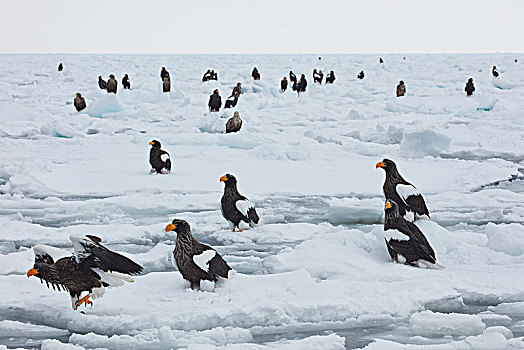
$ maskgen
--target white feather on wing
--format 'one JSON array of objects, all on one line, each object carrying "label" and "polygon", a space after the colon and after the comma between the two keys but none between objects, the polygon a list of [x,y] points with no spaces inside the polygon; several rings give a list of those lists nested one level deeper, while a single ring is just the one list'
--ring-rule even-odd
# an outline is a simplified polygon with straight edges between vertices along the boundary
[{"label": "white feather on wing", "polygon": [[77,259],[77,261],[81,258],[87,257],[91,253],[86,250],[85,245],[94,245],[95,243],[89,237],[82,235],[70,235],[69,238],[71,241],[73,245],[74,249],[74,254]]},{"label": "white feather on wing", "polygon": [[237,210],[239,210],[243,215],[247,216],[247,214],[249,209],[254,207],[254,206],[250,201],[246,199],[247,200],[240,200],[235,203]]},{"label": "white feather on wing", "polygon": [[410,239],[409,237],[398,230],[396,229],[389,229],[385,231],[384,232],[384,236],[387,241],[391,240],[391,239],[399,241],[407,241]]},{"label": "white feather on wing", "polygon": [[399,195],[407,205],[406,201],[409,196],[413,196],[420,195],[420,192],[412,185],[399,184],[396,186],[396,190]]},{"label": "white feather on wing", "polygon": [[215,250],[209,249],[204,251],[201,254],[193,256],[193,260],[197,266],[206,272],[209,272],[209,261],[213,259],[217,253]]}]

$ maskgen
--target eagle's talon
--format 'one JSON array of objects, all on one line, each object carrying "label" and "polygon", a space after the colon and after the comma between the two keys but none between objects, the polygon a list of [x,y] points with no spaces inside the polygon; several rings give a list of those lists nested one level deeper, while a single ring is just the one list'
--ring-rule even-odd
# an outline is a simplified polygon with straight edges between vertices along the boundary
[{"label": "eagle's talon", "polygon": [[89,300],[90,296],[89,294],[87,295],[78,301],[77,306],[78,307],[82,305],[83,303],[87,307],[88,304],[92,306],[91,307],[93,306],[93,302]]}]

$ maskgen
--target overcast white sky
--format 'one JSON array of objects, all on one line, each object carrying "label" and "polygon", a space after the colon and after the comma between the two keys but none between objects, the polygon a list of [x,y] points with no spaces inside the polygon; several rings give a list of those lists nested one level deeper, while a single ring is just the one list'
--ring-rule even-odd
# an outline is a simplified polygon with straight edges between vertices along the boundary
[{"label": "overcast white sky", "polygon": [[268,0],[22,0],[0,0],[0,53],[354,53],[467,52],[524,52],[524,0]]}]

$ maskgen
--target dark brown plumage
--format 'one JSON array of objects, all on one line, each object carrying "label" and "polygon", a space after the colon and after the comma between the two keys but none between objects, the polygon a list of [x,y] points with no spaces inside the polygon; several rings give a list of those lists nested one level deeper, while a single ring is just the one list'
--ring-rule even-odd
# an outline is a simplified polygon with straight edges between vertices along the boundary
[{"label": "dark brown plumage", "polygon": [[283,92],[287,90],[288,84],[287,77],[284,77],[281,81],[281,91]]},{"label": "dark brown plumage", "polygon": [[163,90],[164,94],[166,92],[170,92],[170,81],[167,77],[163,79]]},{"label": "dark brown plumage", "polygon": [[125,74],[123,78],[122,79],[122,84],[124,89],[130,89],[131,83],[130,85],[130,81],[128,75],[129,74]]},{"label": "dark brown plumage", "polygon": [[98,79],[98,84],[100,88],[100,89],[105,90],[107,90],[107,82],[103,80],[102,76],[99,76]]},{"label": "dark brown plumage", "polygon": [[290,82],[297,82],[297,79],[295,74],[291,71],[289,72]]},{"label": "dark brown plumage", "polygon": [[217,89],[215,89],[210,97],[208,104],[208,106],[211,112],[218,112],[222,105],[222,102],[221,97],[219,94],[219,90]]},{"label": "dark brown plumage", "polygon": [[84,97],[82,97],[80,93],[76,93],[76,95],[74,101],[74,105],[77,111],[80,111],[86,108],[86,103]]},{"label": "dark brown plumage", "polygon": [[200,282],[203,280],[211,282],[215,282],[220,278],[228,278],[228,274],[231,269],[221,256],[212,248],[195,240],[192,235],[190,226],[186,221],[178,219],[174,219],[171,224],[167,225],[165,229],[166,233],[174,230],[177,233],[176,244],[173,254],[177,267],[183,278],[191,283],[191,289],[200,288]]},{"label": "dark brown plumage", "polygon": [[400,262],[414,266],[418,266],[419,261],[428,267],[437,268],[442,267],[436,263],[435,253],[426,238],[417,226],[401,217],[397,203],[391,200],[387,200],[385,206],[385,219],[384,223],[385,239],[388,251],[392,259],[397,262]]},{"label": "dark brown plumage", "polygon": [[333,84],[336,78],[335,77],[334,71],[331,70],[326,77],[326,84]]},{"label": "dark brown plumage", "polygon": [[382,168],[385,170],[386,176],[383,187],[383,191],[386,199],[395,201],[398,205],[400,214],[407,220],[412,222],[416,219],[425,218],[429,218],[429,211],[423,198],[419,191],[412,184],[408,182],[400,175],[394,162],[388,159],[384,159],[383,161],[376,164],[376,168]]},{"label": "dark brown plumage", "polygon": [[254,80],[260,80],[260,74],[257,68],[255,67],[254,67],[252,72],[252,76]]},{"label": "dark brown plumage", "polygon": [[111,74],[107,82],[107,92],[116,94],[117,93],[117,89],[118,83],[113,74]]},{"label": "dark brown plumage", "polygon": [[[101,239],[95,236],[87,235],[70,235],[74,248],[73,256],[67,252],[48,246],[38,245],[33,248],[35,255],[34,267],[27,272],[28,277],[35,276],[46,282],[47,286],[51,285],[53,289],[68,291],[71,297],[72,306],[75,310],[84,303],[92,305],[90,298],[92,293],[97,289],[94,297],[103,295],[103,287],[121,286],[124,281],[133,281],[128,277],[112,273],[117,272],[129,275],[138,274],[142,271],[142,267],[128,258],[106,248],[100,244]],[[87,295],[80,299],[82,292],[87,292]]]},{"label": "dark brown plumage", "polygon": [[164,68],[166,67],[162,67],[161,69],[160,76],[162,81],[164,82],[167,77],[168,82],[169,80],[170,82],[170,76],[169,72]]},{"label": "dark brown plumage", "polygon": [[405,95],[406,93],[406,87],[403,81],[401,80],[397,86],[396,91],[396,93],[397,97],[401,97]]},{"label": "dark brown plumage", "polygon": [[242,124],[242,120],[241,120],[238,112],[236,111],[233,116],[227,121],[226,126],[226,133],[238,132],[241,128]]},{"label": "dark brown plumage", "polygon": [[151,173],[168,174],[171,170],[171,162],[170,158],[169,153],[161,149],[161,144],[158,140],[154,140],[149,143],[151,145],[149,161],[152,168],[150,172]]},{"label": "dark brown plumage", "polygon": [[[220,181],[225,183],[224,193],[221,199],[221,208],[223,217],[227,220],[233,232],[237,227],[240,231],[247,228],[256,226],[260,224],[260,220],[254,206],[250,203],[248,199],[240,194],[237,189],[237,180],[232,174],[226,174],[220,178]],[[242,224],[244,227],[240,227]]]},{"label": "dark brown plumage", "polygon": [[239,82],[234,88],[232,92],[232,95],[230,96],[240,96],[240,95],[242,92],[241,83]]}]

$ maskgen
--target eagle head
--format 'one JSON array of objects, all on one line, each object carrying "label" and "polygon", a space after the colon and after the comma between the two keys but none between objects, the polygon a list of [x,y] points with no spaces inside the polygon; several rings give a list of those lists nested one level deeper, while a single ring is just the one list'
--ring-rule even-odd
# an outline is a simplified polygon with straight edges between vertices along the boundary
[{"label": "eagle head", "polygon": [[174,219],[171,224],[168,224],[165,229],[165,232],[175,231],[177,234],[180,233],[190,232],[190,226],[185,220],[179,219]]},{"label": "eagle head", "polygon": [[161,148],[161,143],[159,141],[155,140],[152,141],[148,144],[151,145],[153,147]]}]

